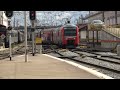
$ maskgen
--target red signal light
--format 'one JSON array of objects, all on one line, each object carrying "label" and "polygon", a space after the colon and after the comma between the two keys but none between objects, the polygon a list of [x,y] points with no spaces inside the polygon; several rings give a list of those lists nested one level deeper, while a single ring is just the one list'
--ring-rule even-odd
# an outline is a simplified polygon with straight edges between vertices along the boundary
[{"label": "red signal light", "polygon": [[36,12],[34,11],[30,11],[29,15],[30,13],[30,20],[35,20],[36,18]]}]

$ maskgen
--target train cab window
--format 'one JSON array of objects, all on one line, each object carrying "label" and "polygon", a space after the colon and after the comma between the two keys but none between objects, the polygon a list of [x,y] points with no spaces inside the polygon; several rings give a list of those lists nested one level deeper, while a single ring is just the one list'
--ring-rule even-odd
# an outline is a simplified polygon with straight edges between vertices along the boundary
[{"label": "train cab window", "polygon": [[76,36],[76,28],[64,28],[64,36]]}]

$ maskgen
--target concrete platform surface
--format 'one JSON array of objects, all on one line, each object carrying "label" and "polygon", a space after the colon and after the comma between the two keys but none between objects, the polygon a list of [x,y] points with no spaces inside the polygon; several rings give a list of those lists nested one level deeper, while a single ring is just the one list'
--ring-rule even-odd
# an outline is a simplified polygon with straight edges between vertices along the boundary
[{"label": "concrete platform surface", "polygon": [[44,55],[41,55],[37,54],[36,56],[28,55],[28,60],[29,61],[25,62],[25,57],[24,55],[18,56],[12,58],[12,61],[9,61],[9,58],[8,58],[4,60],[0,60],[0,79],[100,79],[100,78],[83,70],[79,68],[66,63],[55,59]]}]

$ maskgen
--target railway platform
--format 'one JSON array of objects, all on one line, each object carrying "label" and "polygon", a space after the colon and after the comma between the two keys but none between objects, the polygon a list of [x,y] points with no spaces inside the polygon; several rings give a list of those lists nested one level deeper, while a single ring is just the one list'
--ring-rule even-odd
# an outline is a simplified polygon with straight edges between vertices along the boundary
[{"label": "railway platform", "polygon": [[[9,58],[3,59],[5,60],[0,60],[0,79],[101,79],[104,77],[96,75],[95,74],[95,73],[96,72],[92,71],[94,74],[93,74],[82,69],[77,66],[77,64],[73,66],[73,64],[74,62],[65,61],[62,59],[57,58],[46,54],[37,54],[34,56],[33,56],[29,54],[28,55],[28,60],[29,61],[25,62],[25,57],[24,55],[20,55],[12,58],[12,61],[9,60]],[[88,71],[90,71],[89,69]]]}]

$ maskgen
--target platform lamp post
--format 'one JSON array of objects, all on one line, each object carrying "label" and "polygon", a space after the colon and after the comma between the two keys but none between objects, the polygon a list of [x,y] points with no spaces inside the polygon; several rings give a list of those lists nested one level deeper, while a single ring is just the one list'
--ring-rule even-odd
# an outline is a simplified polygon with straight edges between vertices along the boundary
[{"label": "platform lamp post", "polygon": [[118,23],[117,21],[118,17],[117,19],[118,15],[117,17],[117,11],[113,11],[115,12],[115,23],[117,26]]},{"label": "platform lamp post", "polygon": [[8,19],[8,24],[9,36],[9,43],[10,55],[10,62],[12,60],[12,56],[11,43],[11,32],[12,28],[11,23],[11,19],[13,15],[13,11],[5,11],[5,14]]},{"label": "platform lamp post", "polygon": [[105,17],[104,12],[106,11],[102,11],[102,21],[104,22]]},{"label": "platform lamp post", "polygon": [[25,61],[26,63],[28,59],[27,54],[27,28],[26,15],[26,11],[24,11],[24,27],[25,31],[24,29],[25,33]]}]

